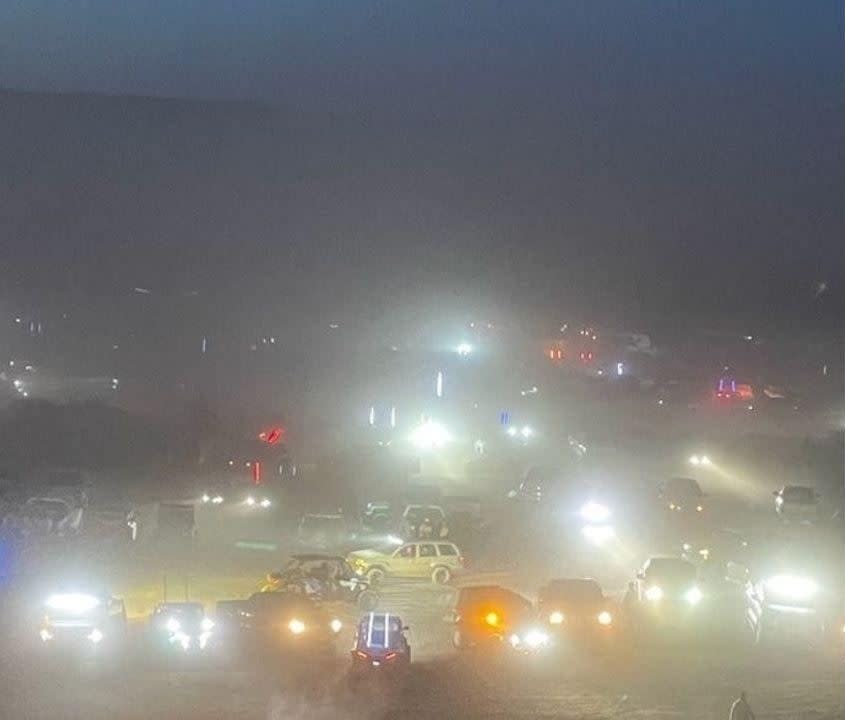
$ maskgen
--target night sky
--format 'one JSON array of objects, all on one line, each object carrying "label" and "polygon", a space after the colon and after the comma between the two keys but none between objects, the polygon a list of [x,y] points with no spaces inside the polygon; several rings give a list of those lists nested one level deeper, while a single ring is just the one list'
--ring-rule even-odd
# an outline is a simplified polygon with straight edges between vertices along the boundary
[{"label": "night sky", "polygon": [[[389,313],[420,302],[445,313],[492,305],[543,308],[553,323],[564,310],[624,324],[680,315],[774,324],[795,317],[838,323],[845,261],[843,12],[841,2],[490,2],[363,2],[170,0],[17,0],[0,4],[0,86],[12,91],[1,94],[3,175],[0,181],[0,274],[6,299],[56,303],[118,298],[136,286],[151,286],[170,297],[199,291],[204,312],[231,323],[259,306],[277,318]],[[78,93],[171,98],[168,102],[86,97]],[[830,290],[815,298],[821,280]]]}]

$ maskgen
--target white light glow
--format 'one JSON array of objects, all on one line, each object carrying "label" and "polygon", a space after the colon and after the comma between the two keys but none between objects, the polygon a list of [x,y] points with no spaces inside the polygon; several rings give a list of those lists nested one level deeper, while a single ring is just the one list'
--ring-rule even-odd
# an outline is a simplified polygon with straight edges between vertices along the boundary
[{"label": "white light glow", "polygon": [[181,624],[178,619],[170,617],[167,621],[165,625],[166,629],[171,633],[175,633],[181,629]]},{"label": "white light glow", "polygon": [[95,628],[87,635],[87,639],[93,643],[96,644],[100,643],[104,637],[103,633],[99,629]]},{"label": "white light glow", "polygon": [[555,625],[559,625],[563,623],[565,618],[563,613],[559,611],[555,611],[549,614],[549,623]]},{"label": "white light glow", "polygon": [[342,621],[334,617],[330,623],[330,627],[332,632],[336,633],[340,632],[343,626]]},{"label": "white light glow", "polygon": [[597,619],[599,624],[603,626],[608,626],[612,624],[613,620],[611,613],[607,611],[603,611],[598,614]]},{"label": "white light glow", "polygon": [[538,629],[532,629],[525,633],[524,639],[527,646],[533,649],[536,649],[548,643],[549,637],[546,633]]},{"label": "white light glow", "polygon": [[443,426],[436,422],[432,421],[428,421],[420,426],[411,434],[410,441],[417,448],[421,450],[430,450],[439,449],[445,446],[452,439],[450,434]]},{"label": "white light glow", "polygon": [[650,601],[654,602],[658,601],[662,599],[664,594],[662,589],[657,586],[652,586],[647,589],[645,593],[645,597]]},{"label": "white light glow", "polygon": [[582,535],[590,542],[599,546],[603,545],[611,540],[615,537],[615,531],[613,527],[609,525],[587,525],[582,528]]},{"label": "white light glow", "polygon": [[304,623],[297,619],[292,619],[288,624],[288,628],[293,634],[297,635],[301,634],[305,631],[306,627]]},{"label": "white light glow", "polygon": [[694,586],[687,591],[684,596],[686,601],[691,605],[696,605],[700,603],[703,597],[701,590],[697,587]]},{"label": "white light glow", "polygon": [[456,351],[459,356],[464,357],[468,356],[472,353],[474,349],[472,345],[466,342],[462,342],[457,346]]},{"label": "white light glow", "polygon": [[818,585],[813,579],[801,576],[784,574],[771,577],[766,580],[764,584],[766,589],[773,594],[798,601],[804,601],[809,600],[816,595],[819,589]]},{"label": "white light glow", "polygon": [[588,522],[593,523],[600,523],[606,521],[611,515],[610,509],[603,505],[594,501],[590,501],[581,507],[580,512],[581,517]]},{"label": "white light glow", "polygon": [[61,611],[73,613],[84,613],[92,610],[100,605],[100,600],[96,597],[92,595],[81,593],[70,593],[66,594],[56,594],[49,597],[46,602],[46,606],[50,609],[56,611]]}]

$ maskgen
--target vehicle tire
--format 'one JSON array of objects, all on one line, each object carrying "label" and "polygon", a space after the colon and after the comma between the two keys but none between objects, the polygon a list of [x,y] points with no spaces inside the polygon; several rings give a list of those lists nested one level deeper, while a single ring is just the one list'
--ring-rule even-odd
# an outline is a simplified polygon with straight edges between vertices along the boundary
[{"label": "vehicle tire", "polygon": [[382,581],[385,576],[385,572],[383,568],[379,567],[372,567],[367,570],[366,575],[367,580],[371,584],[376,584]]},{"label": "vehicle tire", "polygon": [[357,604],[360,610],[367,612],[375,610],[378,605],[380,599],[378,594],[370,590],[366,590],[361,592],[357,599]]},{"label": "vehicle tire", "polygon": [[433,569],[431,577],[433,583],[442,585],[448,583],[451,577],[451,572],[447,567],[439,566]]}]

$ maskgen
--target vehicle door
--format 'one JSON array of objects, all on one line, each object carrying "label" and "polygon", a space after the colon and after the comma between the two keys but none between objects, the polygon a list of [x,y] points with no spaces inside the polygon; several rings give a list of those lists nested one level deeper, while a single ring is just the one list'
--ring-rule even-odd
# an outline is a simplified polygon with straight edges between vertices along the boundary
[{"label": "vehicle door", "polygon": [[395,551],[391,559],[390,568],[394,575],[408,577],[414,573],[418,559],[417,554],[417,543],[409,543],[402,546]]},{"label": "vehicle door", "polygon": [[418,575],[428,575],[435,564],[437,564],[438,558],[435,544],[431,543],[420,543],[418,547],[418,557],[417,561]]}]

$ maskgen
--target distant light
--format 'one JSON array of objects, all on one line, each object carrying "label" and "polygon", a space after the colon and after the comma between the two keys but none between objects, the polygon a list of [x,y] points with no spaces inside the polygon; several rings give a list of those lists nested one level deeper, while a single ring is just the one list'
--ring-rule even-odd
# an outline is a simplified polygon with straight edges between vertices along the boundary
[{"label": "distant light", "polygon": [[371,427],[375,425],[375,409],[372,405],[369,409],[368,416],[368,423]]},{"label": "distant light", "polygon": [[390,424],[391,428],[395,428],[396,426],[396,409],[394,405],[390,410]]},{"label": "distant light", "polygon": [[743,338],[747,341],[753,341],[754,338],[753,335],[747,335]]},{"label": "distant light", "polygon": [[659,399],[657,402],[658,405],[664,405],[664,401],[663,399]]},{"label": "distant light", "polygon": [[95,644],[101,642],[104,636],[102,632],[99,629],[95,628],[86,636],[88,640]]},{"label": "distant light", "polygon": [[506,432],[510,437],[514,437],[517,435],[518,431],[516,427],[511,426],[507,428]]},{"label": "distant light", "polygon": [[329,328],[334,330],[339,328],[339,324],[337,323],[333,322],[329,324]]},{"label": "distant light", "polygon": [[13,384],[16,389],[21,387],[22,383],[22,381],[18,379],[13,380]]},{"label": "distant light", "polygon": [[603,376],[604,372],[602,369],[598,369],[597,371],[597,375],[602,376]]},{"label": "distant light", "polygon": [[534,430],[529,426],[523,426],[520,431],[520,433],[523,438],[528,438],[534,435]]},{"label": "distant light", "polygon": [[148,296],[152,292],[148,289],[140,287],[136,287],[132,289],[135,291],[133,292],[140,294],[147,294]]},{"label": "distant light", "polygon": [[617,362],[616,367],[616,372],[617,376],[622,376],[624,373],[624,364],[621,362]]},{"label": "distant light", "polygon": [[23,393],[22,391],[22,395],[25,399],[26,398],[29,396],[28,392],[24,391]]},{"label": "distant light", "polygon": [[436,422],[432,421],[428,421],[413,431],[410,437],[411,443],[420,450],[430,450],[442,448],[451,440],[451,435],[443,426]]},{"label": "distant light", "polygon": [[597,619],[600,625],[607,626],[611,625],[613,620],[611,613],[607,611],[603,611],[598,614]]},{"label": "distant light", "polygon": [[466,342],[462,342],[457,346],[456,351],[459,356],[464,357],[468,356],[472,353],[474,349],[472,345]]},{"label": "distant light", "polygon": [[443,396],[443,373],[439,370],[436,377],[436,395],[439,399]]},{"label": "distant light", "polygon": [[20,317],[16,317],[15,320],[16,323],[19,324],[23,321],[21,319]]}]

